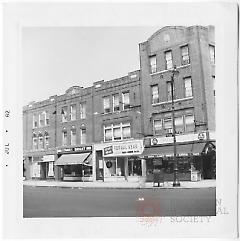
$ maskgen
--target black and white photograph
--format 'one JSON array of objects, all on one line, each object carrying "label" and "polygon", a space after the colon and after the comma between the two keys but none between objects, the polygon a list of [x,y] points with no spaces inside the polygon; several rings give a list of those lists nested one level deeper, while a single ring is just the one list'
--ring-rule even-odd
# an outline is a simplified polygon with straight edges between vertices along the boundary
[{"label": "black and white photograph", "polygon": [[[3,193],[5,237],[24,238],[103,238],[222,237],[237,237],[237,184],[238,172],[237,149],[238,144],[237,111],[237,5],[224,3],[123,3],[63,3],[36,3],[4,4],[3,9],[4,16],[3,25],[3,44],[5,52],[3,74],[5,78],[3,84],[4,130]],[[219,15],[226,14],[225,24],[220,25]],[[15,231],[9,226],[14,216],[21,222],[14,221]],[[180,14],[183,10],[190,15],[185,17]],[[214,8],[216,15],[210,14]],[[206,17],[202,18],[203,11]]]}]

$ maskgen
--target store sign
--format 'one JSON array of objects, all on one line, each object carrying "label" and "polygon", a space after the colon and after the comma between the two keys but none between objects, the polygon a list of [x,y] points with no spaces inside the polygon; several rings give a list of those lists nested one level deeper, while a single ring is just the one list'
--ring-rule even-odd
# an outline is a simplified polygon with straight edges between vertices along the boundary
[{"label": "store sign", "polygon": [[126,142],[122,143],[115,143],[104,148],[103,151],[103,155],[104,157],[123,156],[136,155],[140,155],[143,151],[143,141],[139,141]]},{"label": "store sign", "polygon": [[92,146],[81,146],[81,147],[65,148],[64,148],[57,150],[57,153],[76,152],[91,152],[92,150]]},{"label": "store sign", "polygon": [[47,156],[43,156],[42,160],[44,161],[42,162],[54,162],[54,155],[45,155]]}]

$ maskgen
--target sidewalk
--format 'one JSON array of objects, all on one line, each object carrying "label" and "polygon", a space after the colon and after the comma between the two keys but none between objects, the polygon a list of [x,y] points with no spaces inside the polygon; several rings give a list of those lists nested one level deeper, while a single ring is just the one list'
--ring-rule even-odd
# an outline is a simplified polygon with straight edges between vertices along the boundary
[{"label": "sidewalk", "polygon": [[150,188],[159,189],[165,189],[173,188],[171,189],[188,188],[211,188],[216,187],[216,180],[204,180],[196,182],[184,181],[181,182],[181,186],[179,187],[174,187],[172,186],[172,182],[165,182],[163,187],[157,187],[156,183],[154,188],[152,182],[143,183],[135,182],[104,182],[100,181],[90,182],[69,182],[57,181],[35,180],[24,180],[23,183],[24,186],[46,187],[52,187],[73,188],[117,188],[130,189],[143,188],[152,189]]}]

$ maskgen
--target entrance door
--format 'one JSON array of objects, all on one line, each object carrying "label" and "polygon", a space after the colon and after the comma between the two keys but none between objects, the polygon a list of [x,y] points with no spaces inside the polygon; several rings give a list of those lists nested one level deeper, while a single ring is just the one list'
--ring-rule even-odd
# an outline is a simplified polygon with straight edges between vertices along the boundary
[{"label": "entrance door", "polygon": [[122,157],[118,157],[117,159],[117,163],[116,172],[117,176],[125,176],[125,167],[124,162],[125,164],[125,159]]}]

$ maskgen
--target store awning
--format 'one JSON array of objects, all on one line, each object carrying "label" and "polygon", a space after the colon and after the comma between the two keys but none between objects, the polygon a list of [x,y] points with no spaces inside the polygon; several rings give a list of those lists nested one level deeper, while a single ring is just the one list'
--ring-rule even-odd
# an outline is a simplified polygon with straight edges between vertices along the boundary
[{"label": "store awning", "polygon": [[[141,158],[149,158],[166,157],[170,157],[174,155],[174,146],[172,145],[164,145],[166,146],[161,146],[155,147],[145,148],[141,156]],[[202,152],[206,144],[207,143],[194,143],[192,144],[177,144],[176,148],[176,152],[177,156],[183,156],[196,155],[200,155]]]},{"label": "store awning", "polygon": [[55,163],[55,165],[71,165],[84,164],[84,163],[88,158],[91,154],[89,153],[82,153],[80,154],[65,154],[63,155],[59,158],[58,159]]}]

